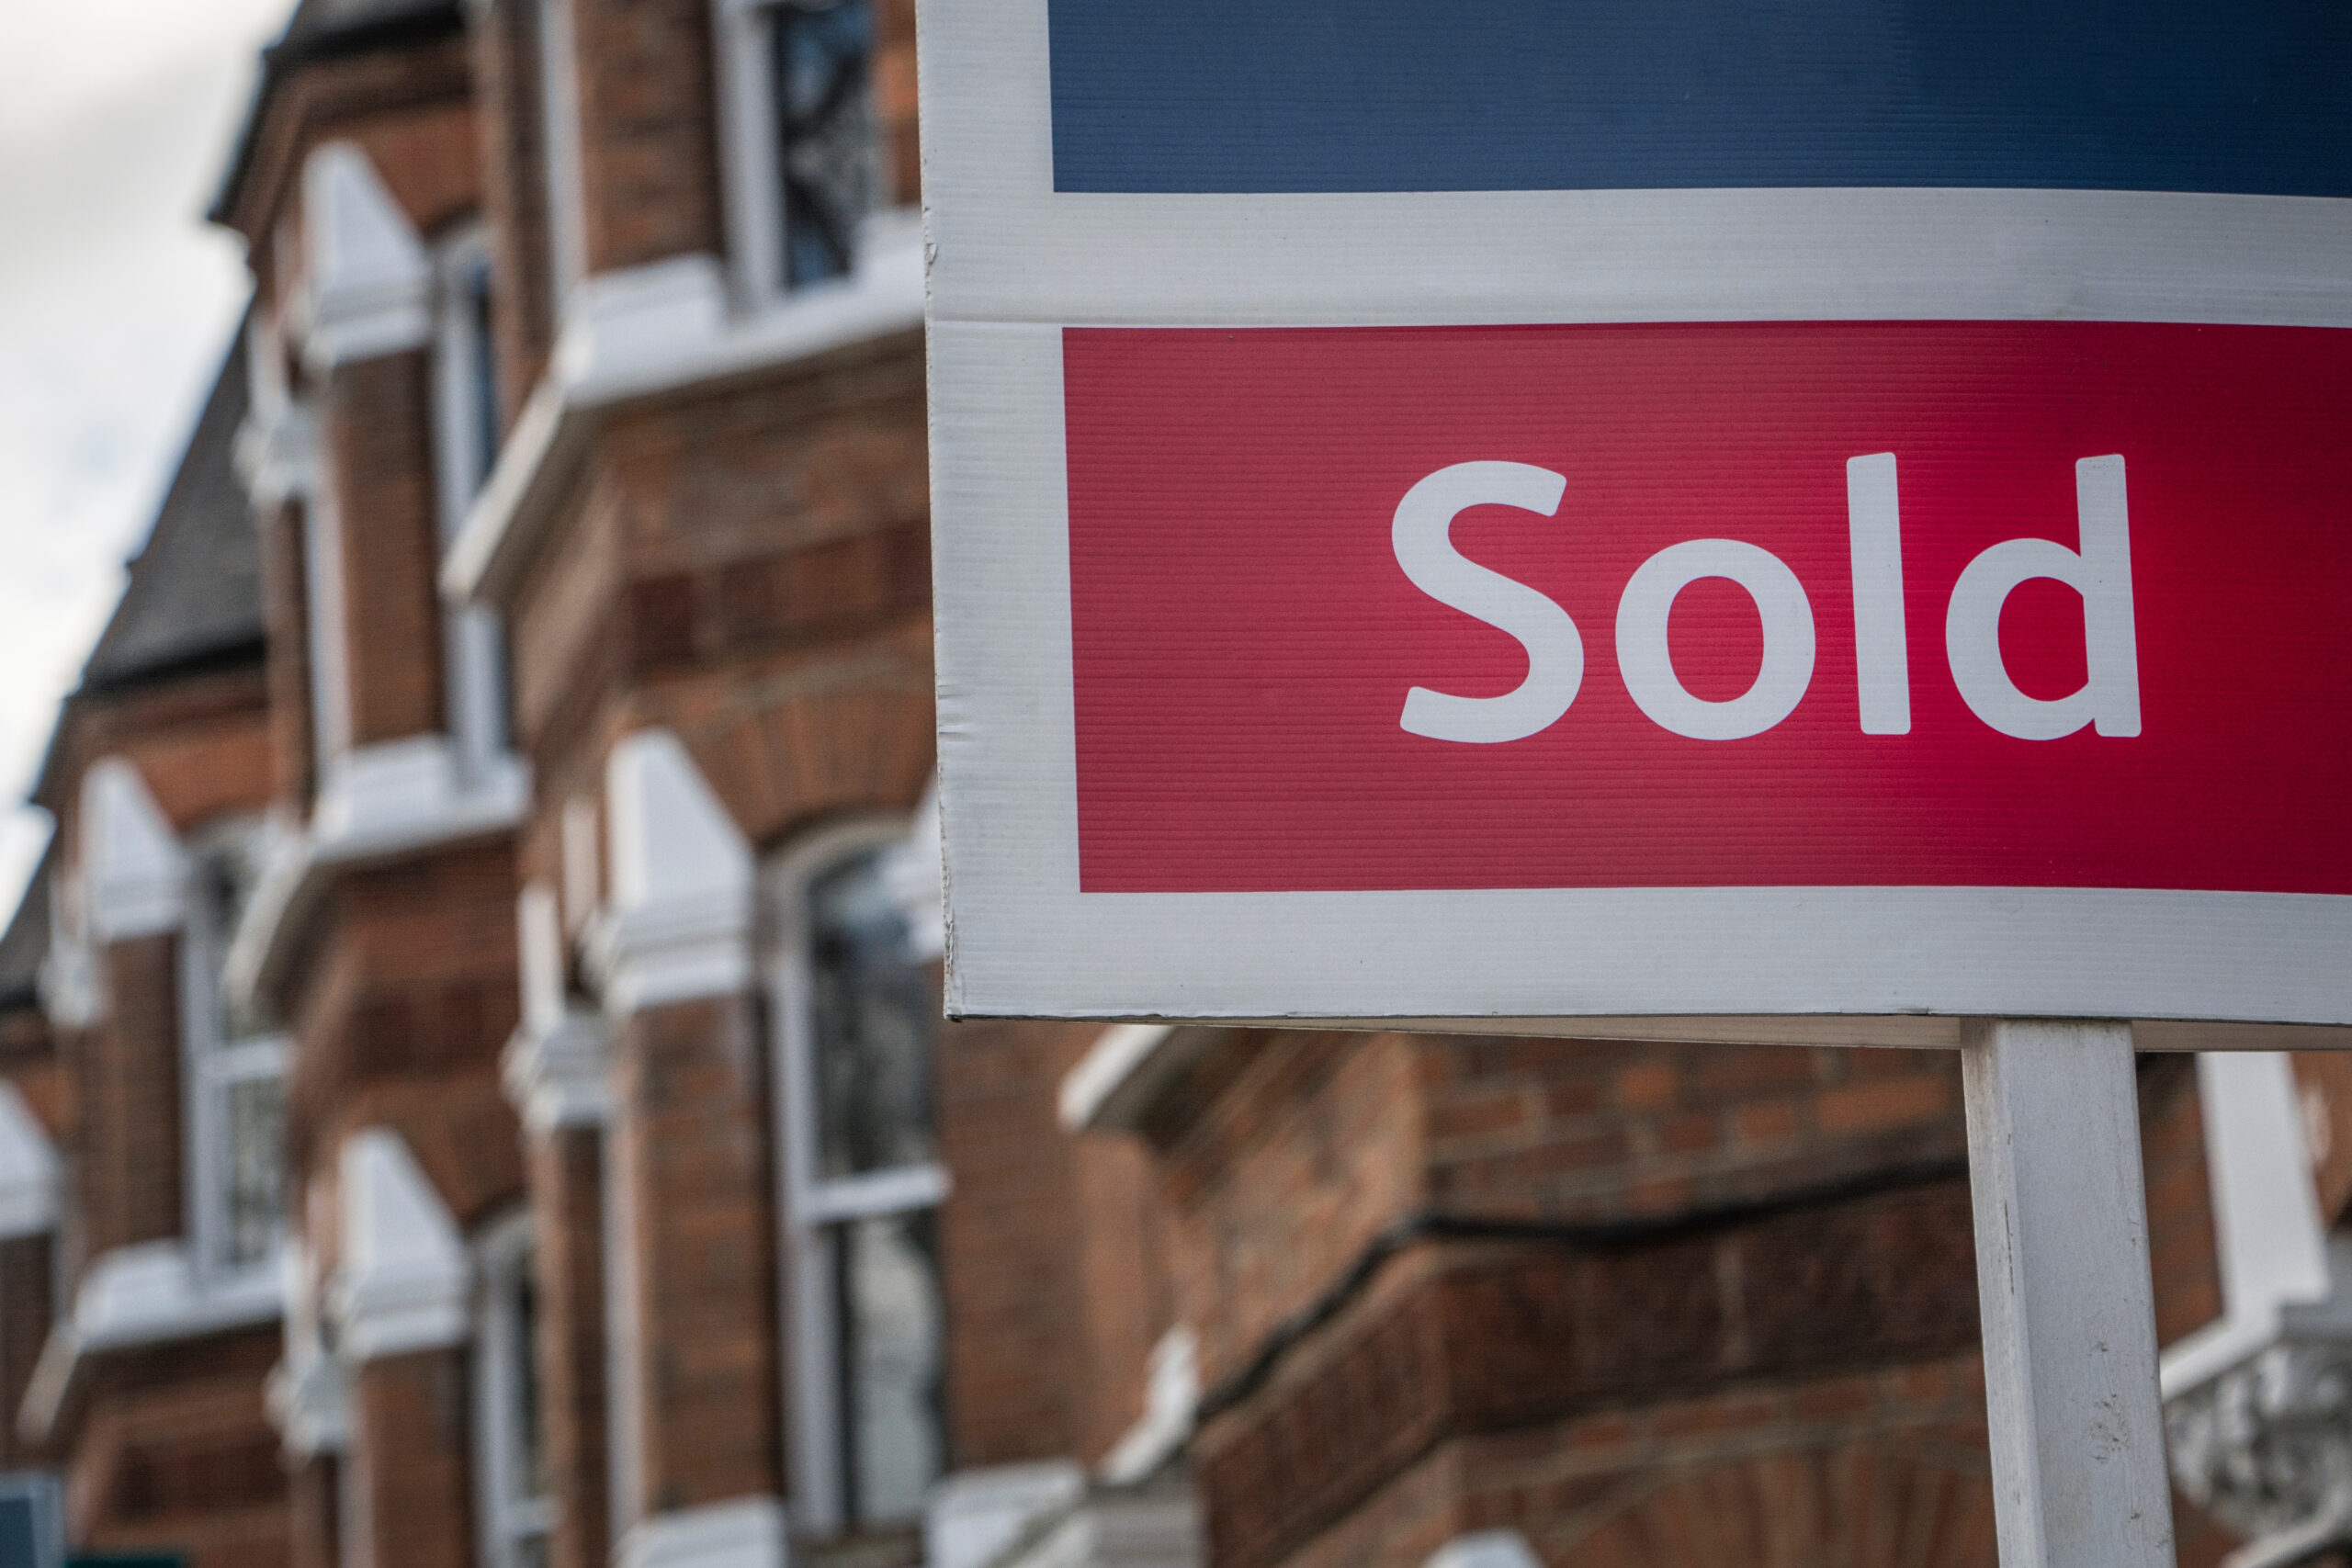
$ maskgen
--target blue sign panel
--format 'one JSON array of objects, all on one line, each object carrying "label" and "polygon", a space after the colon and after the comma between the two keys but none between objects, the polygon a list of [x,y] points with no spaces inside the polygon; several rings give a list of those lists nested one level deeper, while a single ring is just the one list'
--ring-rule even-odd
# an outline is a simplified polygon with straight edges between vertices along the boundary
[{"label": "blue sign panel", "polygon": [[2352,197],[2352,8],[2336,0],[2089,0],[2060,6],[2030,0],[1049,0],[1055,186],[1059,192],[1215,194],[1836,186],[2099,189]]}]

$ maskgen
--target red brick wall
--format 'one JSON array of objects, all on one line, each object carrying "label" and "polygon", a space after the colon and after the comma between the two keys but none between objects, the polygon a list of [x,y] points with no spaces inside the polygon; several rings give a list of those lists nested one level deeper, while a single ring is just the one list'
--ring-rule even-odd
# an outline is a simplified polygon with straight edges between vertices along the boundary
[{"label": "red brick wall", "polygon": [[532,1137],[531,1186],[540,1305],[539,1354],[548,1472],[557,1514],[550,1568],[605,1568],[609,1549],[609,1488],[603,1183],[603,1132],[577,1127]]},{"label": "red brick wall", "polygon": [[783,1493],[776,1347],[775,1219],[766,1137],[768,1090],[762,1039],[747,998],[678,1003],[633,1017],[616,1040],[616,1117],[610,1155],[631,1194],[632,1291],[641,1406],[632,1426],[641,1440],[643,1490],[630,1512],[639,1517],[748,1495]]},{"label": "red brick wall", "polygon": [[265,614],[267,638],[268,727],[273,762],[273,795],[306,811],[315,784],[316,742],[312,724],[308,558],[304,504],[295,500],[261,521]]},{"label": "red brick wall", "polygon": [[351,139],[363,146],[417,228],[428,234],[476,206],[479,163],[475,150],[469,52],[467,40],[454,31],[403,49],[384,49],[310,61],[281,82],[253,131],[253,152],[222,216],[245,238],[263,299],[276,305],[294,281],[277,265],[300,252],[281,253],[275,238],[281,222],[300,220],[300,175],[310,150],[326,140]]},{"label": "red brick wall", "polygon": [[362,1517],[347,1521],[362,1540],[363,1559],[341,1568],[473,1568],[475,1554],[468,1382],[463,1351],[448,1349],[382,1358],[363,1364],[354,1380],[352,1450],[345,1462],[356,1469],[358,1488],[366,1499]]},{"label": "red brick wall", "polygon": [[673,256],[722,251],[713,69],[713,26],[708,0],[571,0],[578,64],[587,269],[592,274],[627,268]]},{"label": "red brick wall", "polygon": [[122,1552],[158,1551],[183,1553],[191,1568],[277,1568],[288,1561],[286,1487],[277,1438],[264,1415],[261,1384],[280,1346],[273,1326],[94,1358],[85,1369],[86,1407],[74,1438],[66,1487],[69,1541],[79,1550]]},{"label": "red brick wall", "polygon": [[1096,1465],[1144,1415],[1150,1354],[1175,1321],[1174,1294],[1164,1267],[1167,1233],[1148,1155],[1139,1141],[1131,1137],[1091,1136],[1076,1139],[1069,1158],[1079,1223],[1074,1258],[1084,1356],[1068,1359],[1072,1399],[1078,1406],[1074,1450],[1082,1462]]},{"label": "red brick wall", "polygon": [[339,1560],[341,1538],[341,1459],[331,1453],[313,1456],[292,1469],[288,1478],[288,1560],[290,1568],[342,1568]]},{"label": "red brick wall", "polygon": [[2330,1225],[2342,1220],[2352,1204],[2352,1054],[2310,1052],[2293,1056],[2294,1074],[2303,1104],[2307,1151],[2312,1158],[2321,1216]]},{"label": "red brick wall", "polygon": [[438,560],[428,355],[419,351],[345,365],[332,376],[322,395],[322,437],[332,455],[326,465],[342,539],[346,660],[353,742],[361,746],[436,730],[442,726],[442,640],[436,576]]},{"label": "red brick wall", "polygon": [[289,1163],[300,1179],[349,1131],[381,1122],[400,1129],[459,1216],[469,1218],[511,1200],[522,1185],[519,1135],[498,1083],[497,1062],[519,1019],[511,850],[494,840],[344,874],[308,918],[312,934],[282,1009],[300,1042],[288,1086]]},{"label": "red brick wall", "polygon": [[1069,1145],[1054,1120],[1054,1085],[1094,1031],[1035,1025],[966,1024],[944,1029],[935,1059],[941,1154],[956,1182],[941,1219],[942,1260],[949,1292],[950,1450],[957,1468],[979,1467],[1062,1457],[1078,1447],[1085,1339],[1075,1333],[1079,1224]]},{"label": "red brick wall", "polygon": [[80,1100],[84,1114],[74,1165],[84,1245],[91,1257],[125,1246],[178,1236],[184,1225],[178,934],[165,933],[123,942],[102,952],[107,1016],[79,1038]]},{"label": "red brick wall", "polygon": [[518,415],[547,362],[556,326],[555,280],[548,201],[547,127],[537,7],[531,0],[490,0],[474,29],[474,60],[481,112],[482,208],[492,248],[495,288],[493,312],[502,409],[509,424]]},{"label": "red brick wall", "polygon": [[2140,1109],[2158,1343],[2166,1346],[2222,1314],[2219,1260],[2194,1058],[2188,1055],[2143,1056],[2140,1062]]}]

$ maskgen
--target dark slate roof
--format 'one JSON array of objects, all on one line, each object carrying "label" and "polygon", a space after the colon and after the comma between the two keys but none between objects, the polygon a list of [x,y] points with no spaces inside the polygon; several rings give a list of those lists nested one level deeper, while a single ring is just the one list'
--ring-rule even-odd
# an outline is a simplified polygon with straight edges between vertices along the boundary
[{"label": "dark slate roof", "polygon": [[40,974],[49,950],[51,882],[56,846],[54,839],[35,869],[4,935],[0,935],[0,1010],[27,1006],[37,1002]]},{"label": "dark slate roof", "polygon": [[365,30],[421,15],[456,9],[447,0],[300,0],[275,52],[300,49],[332,37]]},{"label": "dark slate roof", "polygon": [[305,62],[423,39],[462,30],[465,21],[462,0],[300,0],[280,39],[263,51],[261,76],[209,216],[213,221],[226,224],[254,155],[259,131],[276,95],[288,74]]},{"label": "dark slate roof", "polygon": [[257,534],[247,496],[234,469],[233,446],[248,409],[246,360],[241,335],[222,367],[142,550],[130,562],[127,589],[85,667],[81,685],[85,692],[115,688],[197,665],[259,654],[264,629]]}]

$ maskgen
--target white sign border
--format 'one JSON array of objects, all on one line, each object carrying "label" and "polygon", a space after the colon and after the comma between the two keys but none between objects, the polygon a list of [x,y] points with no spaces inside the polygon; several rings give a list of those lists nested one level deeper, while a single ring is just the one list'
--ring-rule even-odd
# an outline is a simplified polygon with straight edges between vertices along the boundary
[{"label": "white sign border", "polygon": [[[1437,1022],[1732,1039],[1793,1038],[1766,1018],[1851,1018],[1857,1043],[1949,1044],[1950,1029],[1926,1016],[2071,1017],[2352,1026],[2352,897],[2060,888],[1757,887],[1132,895],[1080,892],[1060,336],[1062,324],[1432,324],[1549,320],[2109,319],[2352,326],[2352,203],[2288,198],[1980,191],[1692,192],[1299,197],[1063,197],[1051,193],[1044,0],[923,0],[924,117],[930,262],[933,514],[958,520],[934,542],[941,770],[950,929],[947,1010],[956,1016]],[[1562,314],[1558,274],[1569,260],[1608,304]],[[2209,1048],[2223,1041],[2154,1028],[2148,1043]],[[1453,278],[1460,294],[1433,308],[1417,279]],[[2257,1029],[2226,1043],[2274,1049],[2282,1039]],[[1462,232],[1514,234],[1504,245],[1464,247]],[[1334,290],[1340,254],[1360,285]],[[1725,255],[1747,258],[1733,288]]]}]

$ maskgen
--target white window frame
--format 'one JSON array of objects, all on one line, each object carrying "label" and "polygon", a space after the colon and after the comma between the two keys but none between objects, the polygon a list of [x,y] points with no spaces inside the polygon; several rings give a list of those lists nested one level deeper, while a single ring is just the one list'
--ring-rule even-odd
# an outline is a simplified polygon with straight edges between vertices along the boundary
[{"label": "white window frame", "polygon": [[[196,1279],[207,1289],[226,1289],[276,1274],[287,1228],[284,1206],[291,1196],[281,1190],[277,1240],[255,1258],[234,1263],[225,1257],[229,1235],[227,1190],[231,1169],[229,1097],[237,1087],[286,1077],[290,1054],[284,1035],[272,1033],[233,1043],[220,1042],[218,1025],[223,966],[234,932],[216,929],[209,900],[191,886],[182,931],[179,971],[184,1128],[187,1141],[184,1167],[187,1234]],[[191,860],[199,864],[225,853],[241,854],[256,863],[265,844],[262,820],[244,815],[211,826],[190,843]]]},{"label": "white window frame", "polygon": [[[435,248],[435,320],[433,369],[435,455],[440,552],[446,554],[461,531],[497,452],[484,450],[483,426],[492,412],[482,407],[483,389],[475,371],[492,346],[485,339],[487,329],[474,309],[473,279],[489,276],[492,257],[487,227],[476,220],[458,228]],[[482,780],[509,744],[503,628],[498,613],[482,604],[469,604],[445,611],[443,620],[447,720],[461,784]]]},{"label": "white window frame", "polygon": [[579,102],[576,35],[571,0],[535,0],[546,166],[549,247],[560,321],[562,304],[587,275],[582,125]]},{"label": "white window frame", "polygon": [[[775,13],[792,0],[713,0],[717,49],[723,205],[730,280],[739,306],[752,310],[822,294],[850,284],[865,265],[869,236],[858,236],[846,275],[796,288],[789,288],[786,275],[782,182],[775,132],[775,110],[769,39]],[[876,216],[893,211],[899,200],[877,113],[873,160],[875,189],[865,225],[870,230]]]},{"label": "white window frame", "polygon": [[840,1330],[834,1292],[836,1233],[848,1223],[938,1209],[952,1190],[949,1172],[938,1161],[834,1179],[821,1176],[815,1043],[811,1024],[812,973],[809,959],[808,892],[816,879],[859,853],[903,843],[910,834],[905,818],[859,820],[820,831],[797,842],[763,874],[772,950],[767,973],[777,1090],[776,1116],[784,1334],[791,1351],[782,1393],[788,1425],[796,1525],[811,1539],[836,1538],[845,1528],[842,1381],[837,1355]]},{"label": "white window frame", "polygon": [[[527,1280],[536,1286],[537,1235],[528,1212],[511,1213],[489,1225],[476,1245],[477,1306],[472,1364],[472,1396],[480,1560],[483,1568],[522,1568],[526,1546],[549,1540],[556,1510],[551,1495],[525,1496],[519,1475],[517,1410],[526,1382],[516,1356],[517,1287]],[[523,1354],[536,1354],[536,1346],[524,1348]]]}]

